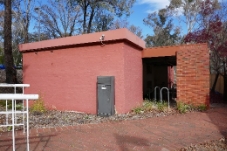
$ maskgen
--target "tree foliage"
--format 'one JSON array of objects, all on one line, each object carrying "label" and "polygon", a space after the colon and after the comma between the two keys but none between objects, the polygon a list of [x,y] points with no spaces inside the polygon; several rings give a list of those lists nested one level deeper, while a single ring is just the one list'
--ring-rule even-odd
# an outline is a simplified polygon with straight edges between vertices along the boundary
[{"label": "tree foliage", "polygon": [[[34,4],[35,0],[14,0],[13,11],[13,35],[16,37],[13,37],[17,40],[19,40],[19,43],[28,43],[29,41],[29,27],[31,22],[32,16],[32,9],[34,8]],[[17,38],[19,39],[16,39]]]},{"label": "tree foliage", "polygon": [[[41,24],[41,36],[51,38],[71,36],[73,35],[80,34],[102,31],[110,30],[115,22],[116,18],[130,15],[131,11],[130,10],[136,0],[48,0],[46,4],[40,6],[38,11],[36,11],[36,21]],[[36,28],[38,29],[39,25],[36,24]]]},{"label": "tree foliage", "polygon": [[167,14],[167,10],[165,9],[160,9],[158,13],[154,12],[155,13],[150,13],[144,20],[145,25],[146,25],[152,28],[154,34],[152,35],[147,35],[146,39],[145,37],[146,45],[147,47],[158,46],[164,46],[171,45],[179,43],[180,39],[180,32],[179,28],[174,26],[171,18],[170,20]]},{"label": "tree foliage", "polygon": [[71,36],[75,34],[76,30],[76,24],[78,23],[80,15],[80,8],[77,6],[72,5],[72,3],[68,0],[49,0],[46,2],[48,3],[36,8],[36,16],[35,18],[37,22],[36,27],[38,30],[42,29],[39,34],[41,34],[41,38],[44,39],[45,37],[54,38]]},{"label": "tree foliage", "polygon": [[[218,0],[210,0],[210,2],[209,4],[207,3],[203,0],[170,0],[170,5],[167,7],[168,11],[171,15],[178,16],[179,16],[179,20],[184,22],[186,24],[187,28],[187,33],[192,32],[195,27],[196,27],[197,21],[199,21],[198,16],[202,9],[203,10],[205,8],[207,11],[208,9],[206,8],[211,6],[216,9],[220,6],[218,5]],[[206,5],[203,5],[204,7],[201,7],[202,2],[203,3]],[[182,18],[181,14],[183,14],[184,18]]]},{"label": "tree foliage", "polygon": [[97,26],[100,22],[94,22],[97,21],[95,18],[100,17],[100,19],[102,19],[105,21],[100,21],[102,22],[106,21],[106,24],[108,24],[112,21],[111,18],[114,17],[120,17],[124,15],[128,16],[131,13],[130,10],[133,5],[135,1],[136,0],[70,0],[74,3],[73,4],[80,7],[82,11],[82,33],[90,33],[95,31],[97,27]]},{"label": "tree foliage", "polygon": [[143,30],[139,27],[134,25],[130,25],[128,21],[126,20],[122,20],[118,19],[114,21],[113,21],[110,27],[111,30],[123,28],[126,28],[130,31],[136,35],[141,38],[143,38],[142,31]]}]

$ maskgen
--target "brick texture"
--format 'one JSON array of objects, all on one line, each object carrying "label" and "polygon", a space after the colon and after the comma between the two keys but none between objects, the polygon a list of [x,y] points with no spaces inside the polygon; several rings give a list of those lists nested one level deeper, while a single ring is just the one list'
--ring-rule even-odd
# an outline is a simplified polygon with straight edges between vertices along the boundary
[{"label": "brick texture", "polygon": [[177,51],[177,101],[198,106],[204,104],[208,106],[209,106],[209,93],[210,85],[209,60],[209,55],[208,48],[206,44],[201,44],[197,45],[188,45],[182,46],[181,50]]}]

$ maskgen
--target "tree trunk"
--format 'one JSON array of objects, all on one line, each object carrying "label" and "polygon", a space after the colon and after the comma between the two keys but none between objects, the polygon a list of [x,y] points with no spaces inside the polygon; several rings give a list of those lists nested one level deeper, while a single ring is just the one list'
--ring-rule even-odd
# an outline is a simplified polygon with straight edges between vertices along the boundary
[{"label": "tree trunk", "polygon": [[10,83],[11,84],[16,83],[17,79],[16,78],[16,70],[14,68],[14,63],[12,51],[12,32],[11,27],[12,23],[11,0],[5,0],[4,3],[5,8],[4,23],[4,58],[6,77],[6,83]]},{"label": "tree trunk", "polygon": [[25,27],[24,31],[25,29],[24,34],[25,34],[24,37],[25,35],[24,42],[24,43],[28,43],[29,41],[29,37],[28,32],[29,24],[30,20],[28,15],[27,13],[26,19],[27,17],[27,21]]},{"label": "tree trunk", "polygon": [[94,9],[93,7],[90,15],[89,23],[88,24],[87,33],[91,33],[91,31],[92,21],[95,14]]},{"label": "tree trunk", "polygon": [[215,90],[216,84],[219,76],[219,72],[215,75],[215,79],[211,89],[211,92],[214,92]]},{"label": "tree trunk", "polygon": [[85,0],[82,6],[83,12],[84,13],[83,16],[83,34],[87,33],[87,29],[86,26],[87,28],[86,23],[87,11],[88,5],[86,1]]}]

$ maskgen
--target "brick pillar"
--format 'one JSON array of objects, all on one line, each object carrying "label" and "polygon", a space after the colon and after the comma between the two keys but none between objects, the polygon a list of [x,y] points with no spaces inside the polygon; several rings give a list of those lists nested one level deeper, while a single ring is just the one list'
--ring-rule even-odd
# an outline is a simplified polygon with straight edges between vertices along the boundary
[{"label": "brick pillar", "polygon": [[197,106],[204,104],[208,106],[209,108],[209,100],[210,82],[209,61],[209,53],[208,48],[206,44],[197,44],[195,45],[184,45],[181,50],[177,51],[177,100],[178,102],[182,102],[187,104],[191,104]]}]

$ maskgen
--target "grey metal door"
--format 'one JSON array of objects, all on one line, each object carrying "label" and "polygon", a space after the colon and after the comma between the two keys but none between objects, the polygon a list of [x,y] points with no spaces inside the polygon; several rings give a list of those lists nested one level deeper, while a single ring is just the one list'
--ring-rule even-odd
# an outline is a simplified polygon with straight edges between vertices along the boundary
[{"label": "grey metal door", "polygon": [[114,104],[115,101],[114,96],[114,77],[112,76],[98,76],[97,79],[97,105],[98,115],[101,116],[109,116],[114,114],[115,113]]},{"label": "grey metal door", "polygon": [[100,111],[98,111],[101,116],[107,116],[111,115],[112,105],[110,98],[111,90],[111,86],[109,85],[105,85],[99,84],[98,87],[98,110]]}]

